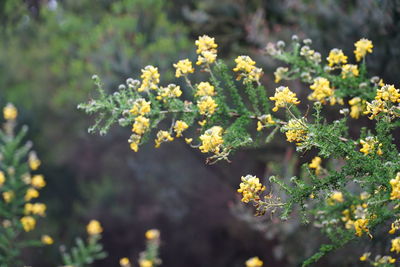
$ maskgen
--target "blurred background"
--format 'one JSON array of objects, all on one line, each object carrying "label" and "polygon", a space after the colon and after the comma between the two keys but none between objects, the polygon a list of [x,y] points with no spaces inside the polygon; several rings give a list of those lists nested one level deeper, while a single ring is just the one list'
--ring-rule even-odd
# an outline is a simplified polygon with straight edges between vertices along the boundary
[{"label": "blurred background", "polygon": [[[249,54],[265,72],[263,82],[271,93],[275,88],[272,73],[279,64],[263,54],[266,43],[282,40],[288,43],[292,34],[313,39],[313,47],[325,57],[331,48],[338,47],[350,56],[354,48],[353,43],[363,37],[370,39],[374,44],[374,53],[368,58],[370,74],[382,77],[387,83],[400,85],[400,1],[396,0],[264,0],[169,0],[0,0],[0,107],[11,101],[20,109],[20,122],[30,127],[30,138],[43,163],[41,169],[47,179],[48,186],[44,189],[41,200],[48,204],[48,218],[39,222],[39,227],[54,236],[57,245],[25,252],[25,265],[45,267],[60,264],[58,251],[61,245],[69,246],[77,235],[84,234],[86,224],[91,218],[100,220],[105,228],[103,242],[110,257],[95,263],[95,267],[116,266],[121,257],[137,258],[139,252],[144,249],[144,232],[151,227],[160,229],[162,238],[161,255],[163,266],[185,267],[210,266],[243,266],[246,259],[257,255],[269,266],[297,266],[327,240],[311,225],[301,225],[297,217],[283,223],[276,217],[255,218],[251,209],[241,205],[236,190],[241,176],[250,173],[264,178],[273,173],[286,177],[298,173],[300,164],[310,158],[298,158],[282,137],[264,148],[240,151],[231,158],[232,163],[221,162],[211,166],[205,165],[205,156],[179,141],[162,145],[159,149],[155,149],[152,143],[145,145],[137,154],[130,150],[127,141],[131,129],[113,128],[107,136],[90,135],[86,132],[93,119],[75,109],[77,104],[91,98],[94,87],[91,78],[93,74],[99,75],[111,94],[129,77],[138,78],[142,67],[151,64],[158,67],[162,76],[162,83],[175,82],[172,64],[183,58],[196,59],[194,41],[200,35],[207,34],[215,38],[219,46],[219,57],[232,61],[237,55]],[[358,244],[353,244],[321,261],[317,266],[359,266],[356,255],[348,252],[362,253],[364,248]],[[309,93],[304,89],[303,98]],[[295,84],[300,89],[305,85]]]}]

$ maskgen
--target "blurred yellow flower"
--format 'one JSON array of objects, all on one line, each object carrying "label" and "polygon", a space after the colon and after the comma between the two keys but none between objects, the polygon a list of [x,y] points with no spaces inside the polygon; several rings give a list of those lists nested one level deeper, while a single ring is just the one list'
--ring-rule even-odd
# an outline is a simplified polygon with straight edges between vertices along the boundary
[{"label": "blurred yellow flower", "polygon": [[3,109],[3,115],[4,119],[9,120],[14,120],[16,119],[18,115],[18,111],[14,105],[10,103],[8,103]]},{"label": "blurred yellow flower", "polygon": [[102,226],[101,225],[99,221],[95,220],[91,220],[88,224],[86,228],[89,235],[97,235],[103,232]]},{"label": "blurred yellow flower", "polygon": [[146,231],[145,236],[147,240],[151,240],[158,239],[160,236],[160,231],[157,229],[151,229]]}]

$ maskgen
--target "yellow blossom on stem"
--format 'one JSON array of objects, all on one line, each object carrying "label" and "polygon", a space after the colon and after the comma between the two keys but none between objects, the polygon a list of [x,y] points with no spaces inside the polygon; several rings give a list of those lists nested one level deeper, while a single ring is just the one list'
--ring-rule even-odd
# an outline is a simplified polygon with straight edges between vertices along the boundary
[{"label": "yellow blossom on stem", "polygon": [[175,65],[174,63],[173,65],[176,69],[176,71],[175,76],[178,78],[184,75],[186,75],[194,72],[194,68],[192,67],[192,63],[189,59],[186,59],[178,61]]},{"label": "yellow blossom on stem", "polygon": [[39,197],[39,192],[34,188],[28,188],[26,192],[25,197],[24,196],[25,201],[30,201],[31,199]]},{"label": "yellow blossom on stem", "polygon": [[157,229],[149,229],[151,230],[147,230],[145,234],[146,239],[149,240],[159,239],[160,235],[160,231]]},{"label": "yellow blossom on stem", "polygon": [[140,259],[139,262],[139,266],[142,267],[153,267],[153,262],[149,260],[145,259]]},{"label": "yellow blossom on stem", "polygon": [[215,94],[214,90],[214,86],[213,86],[208,82],[200,82],[197,86],[197,92],[196,90],[195,96],[214,96]]},{"label": "yellow blossom on stem", "polygon": [[242,194],[242,198],[241,200],[242,202],[247,203],[250,201],[256,201],[260,200],[260,194],[267,189],[267,188],[260,183],[260,179],[255,176],[250,175],[246,175],[241,177],[241,182],[237,191],[238,192]]},{"label": "yellow blossom on stem", "polygon": [[390,197],[391,200],[400,199],[400,172],[398,172],[395,178],[390,180],[390,184],[392,188],[392,189]]},{"label": "yellow blossom on stem", "polygon": [[318,157],[314,157],[309,165],[309,168],[315,169],[316,176],[317,175],[319,175],[321,171],[322,167],[321,166],[322,159],[321,158],[317,156]]},{"label": "yellow blossom on stem", "polygon": [[166,142],[170,142],[174,140],[174,139],[168,131],[165,131],[161,130],[157,133],[157,137],[155,141],[155,147],[157,148],[162,144],[160,143]]},{"label": "yellow blossom on stem", "polygon": [[223,133],[223,128],[219,126],[214,126],[204,132],[205,133],[200,136],[200,139],[202,143],[200,147],[199,148],[202,153],[207,153],[211,152],[216,154],[220,152],[221,145],[225,142],[224,141],[222,137]]},{"label": "yellow blossom on stem", "polygon": [[206,35],[203,35],[198,38],[195,43],[197,47],[196,53],[199,54],[198,59],[196,63],[197,65],[208,64],[214,63],[216,59],[217,55],[217,51],[216,49],[218,46],[215,42],[214,38],[212,38]]},{"label": "yellow blossom on stem", "polygon": [[192,138],[185,138],[185,142],[188,144],[191,144],[193,140]]},{"label": "yellow blossom on stem", "polygon": [[212,115],[215,111],[218,106],[214,99],[212,97],[208,96],[203,96],[197,103],[197,105],[199,109],[199,113],[202,115]]},{"label": "yellow blossom on stem", "polygon": [[150,125],[149,119],[143,116],[139,116],[135,118],[135,121],[133,125],[132,131],[137,134],[139,135],[143,135],[146,132]]},{"label": "yellow blossom on stem", "polygon": [[145,115],[151,111],[151,103],[143,98],[140,98],[136,99],[130,112],[132,114],[135,116],[140,115]]},{"label": "yellow blossom on stem", "polygon": [[30,169],[34,171],[38,169],[41,164],[41,162],[38,158],[35,152],[30,152],[28,158],[28,162]]},{"label": "yellow blossom on stem", "polygon": [[358,66],[353,64],[346,64],[342,66],[342,70],[341,74],[343,79],[345,79],[350,76],[358,76],[359,74]]},{"label": "yellow blossom on stem", "polygon": [[46,186],[46,181],[44,180],[44,176],[42,175],[34,175],[31,179],[31,184],[34,188],[39,189],[40,189]]},{"label": "yellow blossom on stem", "polygon": [[365,106],[365,100],[363,100],[359,97],[355,97],[348,101],[349,105],[350,103],[351,108],[350,112],[350,116],[355,119],[358,119],[361,114],[363,114],[363,113]]},{"label": "yellow blossom on stem", "polygon": [[365,109],[364,114],[371,114],[369,117],[369,119],[373,119],[378,115],[383,112],[384,113],[388,112],[388,109],[386,108],[386,104],[384,101],[380,100],[374,100],[371,102],[367,102],[366,111]]},{"label": "yellow blossom on stem", "polygon": [[355,233],[357,236],[363,236],[361,235],[365,232],[369,234],[369,230],[367,226],[368,226],[369,221],[368,219],[364,219],[360,218],[361,219],[357,219],[354,223]]},{"label": "yellow blossom on stem", "polygon": [[235,59],[236,65],[236,67],[232,70],[236,72],[240,72],[240,73],[237,78],[237,80],[239,80],[243,77],[245,78],[244,81],[245,82],[259,81],[260,78],[262,74],[262,69],[258,68],[255,66],[256,62],[252,60],[249,56],[247,56],[241,55],[243,56],[239,56]]},{"label": "yellow blossom on stem", "polygon": [[264,114],[258,118],[257,127],[257,131],[261,131],[261,130],[269,125],[273,125],[277,123],[273,120],[271,114]]},{"label": "yellow blossom on stem", "polygon": [[400,253],[400,237],[398,237],[396,238],[391,240],[392,246],[390,251],[398,253]]},{"label": "yellow blossom on stem", "polygon": [[186,122],[185,122],[181,120],[177,120],[175,123],[174,128],[175,133],[176,131],[176,137],[178,137],[182,136],[183,131],[184,131],[189,127]]},{"label": "yellow blossom on stem", "polygon": [[36,220],[31,216],[25,216],[21,218],[20,221],[24,230],[24,231],[28,232],[34,229],[36,225]]},{"label": "yellow blossom on stem", "polygon": [[133,136],[132,134],[128,140],[128,143],[130,143],[130,147],[133,151],[137,152],[139,148],[139,144],[141,140],[141,135],[135,134],[133,134]]},{"label": "yellow blossom on stem", "polygon": [[304,123],[304,121],[297,119],[292,119],[288,121],[288,123],[282,128],[287,132],[285,132],[287,139],[287,141],[292,142],[300,142],[296,144],[299,145],[304,141],[307,139],[307,129]]},{"label": "yellow blossom on stem", "polygon": [[340,203],[344,202],[344,200],[343,193],[339,191],[334,191],[329,197],[327,200],[328,205],[334,205],[336,203]]},{"label": "yellow blossom on stem", "polygon": [[97,235],[102,233],[103,231],[103,229],[99,221],[95,220],[91,220],[88,224],[86,228],[88,234],[92,236],[93,235]]},{"label": "yellow blossom on stem", "polygon": [[332,88],[330,88],[330,83],[328,79],[321,77],[319,77],[315,79],[313,83],[310,87],[311,90],[313,90],[313,93],[308,96],[308,99],[316,101],[318,101],[324,104],[326,102],[326,98],[333,96],[334,92]]},{"label": "yellow blossom on stem", "polygon": [[3,192],[2,195],[5,202],[7,203],[11,202],[15,195],[13,191],[5,191],[7,192]]},{"label": "yellow blossom on stem", "polygon": [[388,233],[390,234],[394,234],[396,231],[400,229],[400,221],[399,219],[395,221],[391,224],[391,228]]},{"label": "yellow blossom on stem", "polygon": [[376,137],[369,136],[364,139],[366,140],[360,140],[360,145],[361,143],[362,147],[360,150],[360,152],[364,153],[364,155],[366,155],[377,152],[375,153],[382,156],[383,153],[381,149],[382,145],[381,142],[380,144]]},{"label": "yellow blossom on stem", "polygon": [[279,86],[281,87],[276,88],[276,90],[274,96],[269,98],[271,100],[275,101],[275,106],[272,110],[276,112],[280,108],[284,107],[288,104],[294,104],[296,105],[300,103],[300,102],[297,98],[296,94],[293,92],[287,87]]},{"label": "yellow blossom on stem", "polygon": [[42,235],[41,240],[42,243],[46,245],[51,245],[55,242],[54,241],[49,235]]},{"label": "yellow blossom on stem", "polygon": [[216,52],[209,51],[205,51],[201,53],[202,54],[198,56],[198,61],[197,59],[196,65],[209,64],[216,62],[215,61],[217,56]]},{"label": "yellow blossom on stem", "polygon": [[343,64],[347,63],[347,55],[346,57],[341,49],[339,49],[335,48],[331,50],[327,58],[328,63],[330,67],[331,67],[338,64]]},{"label": "yellow blossom on stem", "polygon": [[400,96],[399,89],[397,89],[393,86],[395,85],[383,85],[379,90],[378,88],[377,93],[375,99],[375,100],[388,101],[392,102],[393,103],[399,103],[400,101]]},{"label": "yellow blossom on stem", "polygon": [[3,171],[0,171],[0,187],[4,184],[6,180],[5,175]]},{"label": "yellow blossom on stem", "polygon": [[275,81],[275,83],[279,83],[282,79],[283,78],[284,78],[286,73],[287,73],[289,69],[286,67],[278,67],[274,73]]},{"label": "yellow blossom on stem", "polygon": [[363,38],[362,38],[354,44],[356,48],[354,51],[355,56],[357,61],[361,61],[362,57],[363,59],[367,53],[372,53],[373,44],[372,43],[370,40]]},{"label": "yellow blossom on stem", "polygon": [[249,259],[246,262],[246,267],[262,267],[263,265],[263,261],[262,261],[257,257],[253,257]]},{"label": "yellow blossom on stem", "polygon": [[121,258],[119,262],[121,267],[130,267],[131,265],[129,259],[126,257],[122,258]]},{"label": "yellow blossom on stem", "polygon": [[41,216],[45,216],[46,208],[47,208],[45,204],[41,203],[33,203],[35,204],[30,203],[26,203],[24,207],[24,214],[27,215],[32,214]]},{"label": "yellow blossom on stem", "polygon": [[18,111],[14,105],[10,103],[8,103],[3,109],[3,116],[5,120],[14,120],[16,119],[18,115]]},{"label": "yellow blossom on stem", "polygon": [[365,253],[360,257],[360,261],[367,261],[370,256],[371,253]]},{"label": "yellow blossom on stem", "polygon": [[157,68],[153,66],[150,65],[145,67],[145,68],[141,70],[142,72],[141,79],[142,77],[142,83],[138,90],[140,92],[146,91],[151,89],[153,90],[157,90],[158,88],[157,84],[158,85],[160,81],[160,75]]},{"label": "yellow blossom on stem", "polygon": [[182,94],[182,90],[181,92],[180,86],[178,86],[174,84],[170,84],[166,87],[162,87],[158,90],[158,94],[156,98],[156,99],[161,100],[163,100],[165,103],[168,99],[173,98],[177,98],[181,96]]}]

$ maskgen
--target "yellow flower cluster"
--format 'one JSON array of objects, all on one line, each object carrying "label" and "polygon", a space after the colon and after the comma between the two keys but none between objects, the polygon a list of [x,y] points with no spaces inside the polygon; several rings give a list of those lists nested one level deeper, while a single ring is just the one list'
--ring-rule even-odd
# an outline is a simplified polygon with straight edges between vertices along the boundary
[{"label": "yellow flower cluster", "polygon": [[24,230],[24,231],[28,232],[33,230],[35,228],[36,224],[36,220],[31,216],[25,216],[21,218],[20,221]]},{"label": "yellow flower cluster", "polygon": [[178,61],[175,65],[174,63],[173,65],[176,69],[176,71],[175,75],[178,79],[180,77],[194,72],[194,68],[192,67],[192,63],[189,59],[186,59]]},{"label": "yellow flower cluster", "polygon": [[141,70],[142,72],[141,79],[142,77],[142,83],[140,87],[138,89],[139,92],[147,91],[151,89],[153,90],[157,90],[158,89],[158,85],[160,81],[160,75],[157,68],[153,66],[150,65],[145,67],[145,68]]},{"label": "yellow flower cluster", "polygon": [[174,139],[168,131],[165,131],[162,130],[158,131],[156,140],[155,141],[155,146],[156,148],[160,147],[161,143],[168,142],[170,142],[174,140]]},{"label": "yellow flower cluster", "polygon": [[369,117],[369,119],[373,119],[378,115],[381,113],[387,113],[388,111],[388,109],[386,107],[386,103],[382,101],[378,100],[374,100],[371,102],[367,102],[366,111],[365,109],[364,114],[371,114]]},{"label": "yellow flower cluster", "polygon": [[174,84],[170,84],[166,87],[163,87],[159,88],[158,93],[158,94],[156,97],[157,100],[162,100],[165,102],[169,99],[173,98],[177,98],[181,96],[182,94],[182,90],[181,92],[180,86],[178,86]]},{"label": "yellow flower cluster", "polygon": [[260,200],[260,194],[267,189],[267,188],[260,183],[260,179],[255,176],[249,175],[245,175],[247,176],[242,176],[241,179],[240,188],[236,191],[242,194],[242,198],[241,201],[245,203],[247,203],[250,201],[256,201]]},{"label": "yellow flower cluster", "polygon": [[215,42],[214,38],[212,38],[206,35],[203,35],[198,38],[195,43],[197,47],[196,53],[199,55],[196,63],[197,65],[208,64],[214,63],[216,59],[217,55],[217,51],[216,49],[218,46]]},{"label": "yellow flower cluster", "polygon": [[135,118],[132,130],[132,132],[136,133],[138,135],[143,135],[148,129],[150,125],[149,119],[143,116],[139,116]]},{"label": "yellow flower cluster", "polygon": [[339,191],[334,191],[329,197],[327,200],[327,204],[330,205],[334,205],[336,203],[340,203],[344,202],[344,200],[343,193]]},{"label": "yellow flower cluster", "polygon": [[364,232],[369,233],[368,225],[369,221],[368,219],[361,218],[354,221],[355,234],[358,236],[362,236]]},{"label": "yellow flower cluster", "polygon": [[197,89],[195,95],[196,96],[214,96],[215,94],[214,90],[214,86],[213,86],[208,82],[201,82],[197,85]]},{"label": "yellow flower cluster", "polygon": [[175,133],[176,131],[176,137],[181,137],[183,132],[184,131],[189,127],[186,122],[185,122],[181,120],[177,120],[175,123],[174,128]]},{"label": "yellow flower cluster", "polygon": [[136,134],[132,134],[134,135],[131,135],[128,141],[129,144],[130,142],[130,147],[133,151],[137,152],[139,148],[139,144],[141,140],[141,135]]},{"label": "yellow flower cluster", "polygon": [[259,257],[253,257],[249,259],[246,262],[246,267],[262,267],[263,265],[263,261],[260,260]]},{"label": "yellow flower cluster", "polygon": [[[391,228],[388,233],[390,234],[394,234],[396,231],[400,229],[400,219],[395,220],[391,225]],[[396,199],[395,197],[394,199]],[[400,181],[400,178],[399,179]]]},{"label": "yellow flower cluster", "polygon": [[395,178],[390,180],[390,184],[392,188],[392,189],[390,197],[391,200],[400,199],[400,172],[398,172]]},{"label": "yellow flower cluster", "polygon": [[392,246],[390,251],[398,253],[400,253],[400,237],[398,237],[396,238],[391,240],[391,242]]},{"label": "yellow flower cluster", "polygon": [[270,125],[274,125],[276,123],[273,119],[271,115],[272,114],[264,114],[258,118],[257,127],[257,131],[261,131],[264,128]]},{"label": "yellow flower cluster", "polygon": [[353,64],[346,64],[342,66],[342,69],[341,74],[343,79],[345,79],[350,76],[358,76],[359,74],[358,66]]},{"label": "yellow flower cluster", "polygon": [[283,78],[284,78],[286,74],[289,70],[287,67],[278,67],[274,73],[275,81],[275,83],[279,83],[282,79]]},{"label": "yellow flower cluster", "polygon": [[314,169],[315,169],[315,174],[318,175],[321,173],[322,167],[321,168],[322,159],[320,157],[316,156],[317,157],[314,157],[309,165],[309,168]]},{"label": "yellow flower cluster", "polygon": [[285,132],[287,139],[287,141],[292,142],[300,142],[296,144],[299,145],[304,141],[307,139],[307,129],[305,125],[304,121],[297,119],[292,119],[288,121],[288,123],[282,128],[287,132]]},{"label": "yellow flower cluster", "polygon": [[255,66],[256,62],[252,60],[249,56],[247,56],[241,55],[243,56],[239,56],[235,59],[236,65],[236,66],[233,70],[233,71],[238,72],[240,72],[237,78],[237,80],[241,80],[241,78],[244,78],[244,83],[256,81],[257,82],[259,81],[262,74],[262,69]]},{"label": "yellow flower cluster", "polygon": [[88,224],[86,228],[87,232],[90,236],[98,235],[102,233],[103,231],[103,229],[99,221],[95,220],[91,220]]},{"label": "yellow flower cluster", "polygon": [[378,89],[377,92],[375,99],[376,100],[381,101],[385,101],[395,103],[400,103],[400,96],[399,89],[397,89],[393,86],[395,85],[385,85],[380,88],[382,89]]},{"label": "yellow flower cluster", "polygon": [[356,50],[355,48],[354,53],[356,57],[356,60],[359,61],[364,58],[367,53],[372,53],[373,44],[372,43],[370,40],[363,38],[361,39],[355,43]]},{"label": "yellow flower cluster", "polygon": [[313,90],[313,93],[308,96],[309,101],[310,100],[318,101],[321,103],[325,104],[326,102],[326,98],[331,98],[334,94],[334,90],[330,87],[330,83],[328,79],[321,77],[319,77],[315,79],[313,83],[310,87],[311,90]]},{"label": "yellow flower cluster", "polygon": [[143,98],[139,98],[134,101],[132,109],[129,112],[135,116],[140,115],[145,115],[151,111],[151,103]]},{"label": "yellow flower cluster", "polygon": [[3,116],[5,120],[14,120],[16,119],[18,115],[18,111],[13,104],[9,103],[3,108]]},{"label": "yellow flower cluster", "polygon": [[361,99],[360,97],[355,97],[348,101],[351,108],[350,112],[350,116],[355,119],[357,119],[363,114],[364,110],[366,107],[366,101]]},{"label": "yellow flower cluster", "polygon": [[25,197],[24,196],[25,201],[29,201],[35,198],[38,198],[39,196],[39,191],[34,188],[28,188],[26,192]]},{"label": "yellow flower cluster", "polygon": [[331,50],[327,58],[328,64],[331,67],[335,65],[343,64],[347,63],[347,55],[346,57],[341,49],[338,49],[336,48]]},{"label": "yellow flower cluster", "polygon": [[24,207],[24,214],[26,215],[35,214],[33,215],[45,216],[46,209],[46,205],[42,203],[26,203]]},{"label": "yellow flower cluster", "polygon": [[201,143],[202,142],[200,147],[199,148],[202,153],[207,153],[211,152],[217,154],[220,152],[221,147],[224,142],[222,135],[223,135],[223,128],[219,126],[214,126],[204,132],[205,133],[200,136]]},{"label": "yellow flower cluster", "polygon": [[28,163],[31,170],[34,171],[38,169],[41,164],[41,162],[37,156],[37,154],[33,151],[29,153],[28,158]]},{"label": "yellow flower cluster", "polygon": [[281,86],[277,88],[276,88],[274,96],[269,98],[271,100],[275,101],[275,107],[272,109],[275,113],[279,108],[283,108],[284,107],[288,104],[294,104],[296,105],[300,103],[300,102],[297,98],[296,94],[289,89],[288,87]]},{"label": "yellow flower cluster", "polygon": [[361,143],[362,147],[359,151],[365,154],[363,155],[367,155],[371,153],[375,153],[379,155],[382,155],[383,153],[381,149],[382,145],[377,139],[376,137],[369,136],[364,139],[366,140],[360,140],[360,145]]},{"label": "yellow flower cluster", "polygon": [[369,258],[371,255],[371,253],[370,252],[366,252],[368,253],[364,253],[360,258],[360,261],[365,261],[370,260],[370,262],[372,267],[373,266],[386,266],[386,264],[391,264],[396,262],[396,259],[395,259],[390,256],[379,256],[381,255],[376,256],[374,260],[371,260]]},{"label": "yellow flower cluster", "polygon": [[218,105],[212,97],[208,96],[204,96],[197,101],[197,106],[199,109],[199,113],[202,115],[211,115],[216,112],[215,111],[218,106]]}]

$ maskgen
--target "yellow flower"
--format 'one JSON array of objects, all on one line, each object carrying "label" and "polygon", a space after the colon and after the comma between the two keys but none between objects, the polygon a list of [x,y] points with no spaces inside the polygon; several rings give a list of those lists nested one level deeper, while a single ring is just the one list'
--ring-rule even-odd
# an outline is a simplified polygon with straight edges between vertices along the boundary
[{"label": "yellow flower", "polygon": [[30,201],[31,199],[39,197],[39,192],[34,188],[28,188],[26,192],[25,197],[24,196],[25,201]]},{"label": "yellow flower", "polygon": [[400,229],[400,221],[399,219],[395,221],[391,224],[391,228],[388,233],[390,234],[394,234],[396,231]]},{"label": "yellow flower", "polygon": [[25,216],[21,218],[20,221],[23,227],[24,231],[28,232],[34,229],[36,225],[36,220],[31,216]]},{"label": "yellow flower", "polygon": [[35,204],[30,203],[26,203],[24,207],[24,214],[26,215],[33,214],[41,216],[45,216],[45,212],[47,207],[46,206],[45,204],[41,203],[33,203]]},{"label": "yellow flower", "polygon": [[4,199],[5,202],[7,203],[11,202],[15,195],[13,191],[5,191],[7,192],[3,192],[2,195]]},{"label": "yellow flower", "polygon": [[153,267],[153,262],[149,260],[145,259],[140,259],[139,262],[139,266],[142,267]]},{"label": "yellow flower", "polygon": [[288,121],[288,123],[283,128],[286,132],[287,141],[292,142],[300,142],[296,144],[299,145],[304,141],[307,139],[307,129],[305,125],[304,121],[297,119],[292,119]]},{"label": "yellow flower", "polygon": [[136,134],[132,134],[128,140],[128,143],[130,143],[130,148],[136,152],[137,152],[139,148],[139,144],[141,140],[141,136]]},{"label": "yellow flower", "polygon": [[214,90],[214,86],[213,86],[208,82],[200,82],[197,86],[197,92],[196,90],[195,96],[214,96],[215,94]]},{"label": "yellow flower", "polygon": [[28,162],[30,169],[34,171],[38,169],[41,164],[41,162],[38,158],[35,152],[30,152],[28,158]]},{"label": "yellow flower", "polygon": [[333,89],[331,88],[330,87],[330,83],[328,79],[321,77],[319,77],[314,80],[314,82],[310,87],[311,90],[313,90],[313,93],[308,96],[308,99],[312,100],[317,101],[324,104],[326,103],[326,98],[332,97],[334,93]]},{"label": "yellow flower", "polygon": [[365,253],[360,257],[360,261],[367,261],[368,257],[369,259],[370,253]]},{"label": "yellow flower", "polygon": [[170,84],[166,87],[161,87],[158,91],[158,95],[156,98],[159,100],[163,100],[163,102],[165,102],[170,98],[177,98],[181,96],[182,94],[182,90],[181,92],[180,86],[178,86],[174,84]]},{"label": "yellow flower", "polygon": [[286,73],[287,73],[289,69],[286,67],[278,67],[274,73],[275,79],[275,83],[279,83],[282,79],[283,78],[284,78]]},{"label": "yellow flower", "polygon": [[382,89],[378,89],[377,92],[375,99],[375,100],[382,101],[389,101],[393,103],[399,103],[400,101],[400,96],[399,89],[397,89],[393,86],[395,85],[385,85],[380,88]]},{"label": "yellow flower", "polygon": [[296,94],[293,92],[287,87],[279,86],[281,87],[276,88],[276,90],[274,96],[269,98],[271,100],[275,101],[275,106],[272,110],[276,112],[278,109],[286,106],[286,104],[294,104],[296,105],[300,103],[300,102],[297,98]]},{"label": "yellow flower", "polygon": [[262,69],[256,67],[255,64],[256,62],[252,60],[249,56],[247,56],[241,55],[243,56],[239,56],[235,59],[236,65],[236,67],[232,70],[236,72],[240,72],[240,73],[237,78],[237,80],[239,80],[243,77],[245,78],[244,81],[245,82],[259,81],[260,78],[262,74]]},{"label": "yellow flower", "polygon": [[198,59],[196,63],[197,65],[208,64],[214,63],[216,59],[217,55],[217,51],[216,49],[218,45],[215,43],[214,38],[212,38],[206,35],[203,35],[198,38],[195,43],[197,47],[196,53],[199,54]]},{"label": "yellow flower", "polygon": [[392,246],[390,251],[398,253],[400,253],[400,237],[398,237],[396,238],[391,240]]},{"label": "yellow flower", "polygon": [[198,122],[199,125],[203,127],[207,122],[207,120],[205,119],[203,120]]},{"label": "yellow flower", "polygon": [[131,265],[129,259],[126,257],[122,258],[121,258],[119,262],[121,267],[130,267]]},{"label": "yellow flower", "polygon": [[178,78],[182,76],[187,74],[192,73],[194,72],[194,68],[192,67],[192,63],[189,59],[186,59],[178,61],[175,65],[174,63],[173,65],[176,69],[176,71],[175,76]]},{"label": "yellow flower", "polygon": [[135,116],[140,115],[145,115],[151,111],[151,103],[142,98],[139,98],[134,101],[132,109],[129,112]]},{"label": "yellow flower", "polygon": [[346,57],[341,49],[339,49],[336,48],[331,50],[327,58],[328,63],[330,67],[331,67],[338,64],[343,64],[347,63],[347,55]]},{"label": "yellow flower", "polygon": [[102,233],[103,231],[102,227],[99,221],[95,220],[91,220],[87,226],[86,229],[88,234],[91,235],[97,235]]},{"label": "yellow flower", "polygon": [[351,107],[350,116],[355,119],[358,119],[361,114],[363,114],[363,111],[365,107],[365,100],[363,100],[359,97],[355,97],[348,101]]},{"label": "yellow flower", "polygon": [[16,119],[18,115],[18,111],[13,104],[9,103],[3,108],[3,115],[4,119],[9,120],[14,120]]},{"label": "yellow flower", "polygon": [[185,138],[185,142],[188,144],[191,144],[193,140],[192,138]]},{"label": "yellow flower", "polygon": [[359,74],[358,66],[353,64],[346,64],[342,66],[342,70],[341,74],[343,79],[345,79],[349,76],[358,76]]},{"label": "yellow flower", "polygon": [[261,130],[269,125],[274,125],[276,123],[272,118],[271,114],[265,114],[257,118],[260,120],[257,123],[257,131],[261,131]]},{"label": "yellow flower", "polygon": [[334,205],[336,201],[340,203],[344,202],[344,198],[342,192],[338,191],[334,191],[329,197],[327,200],[328,205]]},{"label": "yellow flower", "polygon": [[261,261],[258,257],[254,257],[249,259],[246,261],[246,267],[262,267],[263,265],[263,261]]},{"label": "yellow flower", "polygon": [[218,106],[214,99],[212,97],[208,96],[203,96],[197,103],[197,105],[199,109],[199,113],[202,115],[212,115],[215,111]]},{"label": "yellow flower", "polygon": [[138,89],[139,93],[140,92],[146,91],[151,89],[156,90],[158,89],[158,86],[157,86],[160,81],[160,75],[158,72],[158,68],[150,65],[141,70],[142,72],[141,78],[143,79],[141,86]]},{"label": "yellow flower", "polygon": [[55,242],[54,241],[49,235],[42,235],[41,240],[42,243],[46,245],[51,245]]},{"label": "yellow flower", "polygon": [[360,150],[360,152],[364,153],[364,155],[368,155],[368,154],[376,152],[376,154],[380,155],[384,154],[383,153],[381,149],[382,144],[380,143],[376,137],[369,136],[364,139],[366,140],[360,140],[360,145],[361,143],[362,147]]},{"label": "yellow flower", "polygon": [[242,194],[242,198],[241,201],[245,203],[247,203],[250,201],[256,201],[260,200],[260,196],[259,196],[262,192],[266,190],[266,187],[261,184],[259,179],[255,176],[249,175],[245,175],[247,176],[242,176],[241,179],[240,188],[236,191]]},{"label": "yellow flower", "polygon": [[46,186],[46,181],[45,183],[44,176],[42,175],[34,175],[31,179],[31,185],[36,188],[39,189],[40,189]]},{"label": "yellow flower", "polygon": [[4,184],[6,180],[4,172],[0,171],[0,187]]},{"label": "yellow flower", "polygon": [[390,184],[392,188],[392,189],[390,197],[391,200],[400,199],[400,172],[398,172],[395,178],[390,180]]},{"label": "yellow flower", "polygon": [[369,230],[367,226],[368,226],[369,220],[367,219],[358,219],[354,222],[355,234],[358,236],[363,236],[361,235],[365,232],[369,234]]},{"label": "yellow flower", "polygon": [[362,112],[365,114],[371,114],[369,117],[369,119],[373,119],[378,115],[383,112],[385,113],[389,111],[388,110],[386,107],[386,103],[381,100],[374,100],[371,102],[367,102],[366,111]]},{"label": "yellow flower", "polygon": [[319,175],[321,171],[322,167],[321,166],[322,159],[321,158],[317,156],[318,157],[314,157],[309,165],[309,168],[315,169],[316,176],[317,175]]},{"label": "yellow flower", "polygon": [[144,134],[146,132],[150,125],[149,119],[143,116],[139,116],[135,118],[135,121],[133,125],[132,131],[137,134],[140,135]]},{"label": "yellow flower", "polygon": [[147,230],[145,234],[146,239],[149,240],[159,239],[160,235],[160,231],[157,229],[149,229],[151,230]]},{"label": "yellow flower", "polygon": [[155,141],[155,147],[158,148],[161,144],[161,143],[165,142],[169,142],[174,140],[174,138],[170,135],[171,134],[167,131],[160,130],[157,134],[157,139]]},{"label": "yellow flower", "polygon": [[223,132],[223,128],[219,126],[214,126],[204,132],[205,133],[200,136],[200,139],[202,143],[200,147],[199,148],[202,153],[206,153],[211,152],[216,154],[220,152],[221,145],[225,142],[224,141],[222,137]]},{"label": "yellow flower", "polygon": [[176,131],[176,137],[178,137],[182,136],[182,132],[186,130],[189,127],[186,122],[185,122],[181,120],[177,120],[175,123],[174,128],[175,133]]},{"label": "yellow flower", "polygon": [[368,53],[372,53],[373,44],[372,43],[370,40],[363,38],[361,39],[355,43],[355,45],[356,49],[354,51],[356,58],[357,61],[359,61]]}]

